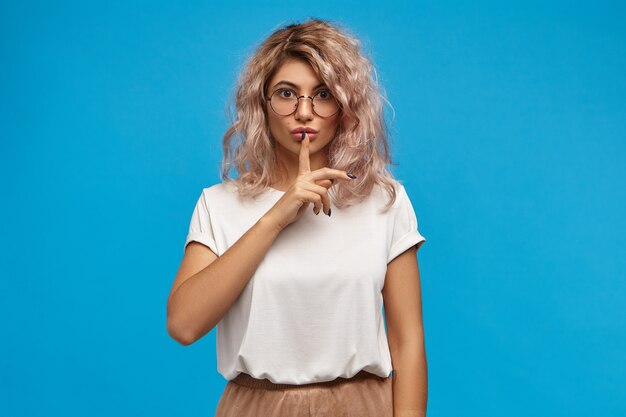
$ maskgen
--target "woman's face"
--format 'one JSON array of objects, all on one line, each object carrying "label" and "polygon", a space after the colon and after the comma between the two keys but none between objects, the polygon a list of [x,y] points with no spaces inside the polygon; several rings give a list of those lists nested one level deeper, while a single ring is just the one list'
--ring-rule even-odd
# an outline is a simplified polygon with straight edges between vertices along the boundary
[{"label": "woman's face", "polygon": [[[314,113],[312,109],[312,100],[307,98],[300,98],[296,111],[292,114],[287,116],[280,116],[272,110],[269,101],[266,102],[269,127],[272,136],[275,140],[278,153],[290,152],[297,156],[300,151],[300,135],[293,135],[292,130],[299,127],[313,128],[318,132],[310,137],[310,156],[327,146],[334,137],[339,123],[340,110],[332,116],[324,118]],[[325,87],[317,77],[312,68],[306,61],[290,58],[278,69],[268,84],[267,96],[269,97],[278,89],[289,89],[294,93],[276,93],[285,95],[314,97],[317,92]],[[284,81],[292,84],[280,83]]]}]

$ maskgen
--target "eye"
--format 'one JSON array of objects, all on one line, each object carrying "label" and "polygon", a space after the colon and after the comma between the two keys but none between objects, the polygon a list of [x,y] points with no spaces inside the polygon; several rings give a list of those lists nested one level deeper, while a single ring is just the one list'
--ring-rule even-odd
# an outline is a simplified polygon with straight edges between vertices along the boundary
[{"label": "eye", "polygon": [[283,98],[292,98],[293,91],[288,89],[279,89],[277,92],[280,97]]},{"label": "eye", "polygon": [[318,97],[324,100],[329,99],[333,96],[332,95],[329,90],[321,90],[315,95]]}]

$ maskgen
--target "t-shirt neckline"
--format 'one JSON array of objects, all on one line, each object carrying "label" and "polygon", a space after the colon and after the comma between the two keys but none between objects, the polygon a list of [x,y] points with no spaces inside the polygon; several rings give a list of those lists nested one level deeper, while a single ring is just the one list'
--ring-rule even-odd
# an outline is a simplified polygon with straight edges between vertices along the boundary
[{"label": "t-shirt neckline", "polygon": [[266,187],[272,192],[274,193],[285,194],[286,192],[287,191],[282,191],[274,188],[270,186]]}]

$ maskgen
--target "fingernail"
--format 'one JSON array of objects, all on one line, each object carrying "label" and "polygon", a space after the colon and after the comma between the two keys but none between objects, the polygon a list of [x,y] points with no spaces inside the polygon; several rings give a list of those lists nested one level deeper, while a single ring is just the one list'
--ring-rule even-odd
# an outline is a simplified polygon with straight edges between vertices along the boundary
[{"label": "fingernail", "polygon": [[303,131],[301,135],[301,141],[302,141],[304,140],[306,135],[306,131]]},{"label": "fingernail", "polygon": [[331,215],[331,209],[329,206],[328,214],[329,218]]},{"label": "fingernail", "polygon": [[352,179],[355,179],[358,178],[354,175],[350,173],[346,173],[348,174],[346,175]]}]

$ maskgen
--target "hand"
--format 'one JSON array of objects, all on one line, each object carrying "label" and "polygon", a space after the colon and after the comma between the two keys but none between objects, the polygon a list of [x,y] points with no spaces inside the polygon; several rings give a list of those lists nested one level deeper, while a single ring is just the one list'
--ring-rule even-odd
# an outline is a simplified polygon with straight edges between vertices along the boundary
[{"label": "hand", "polygon": [[325,214],[329,215],[330,211],[330,201],[327,192],[335,179],[344,179],[353,180],[345,171],[324,167],[311,172],[309,154],[310,140],[307,134],[301,143],[299,158],[299,173],[295,181],[285,193],[265,215],[268,218],[281,230],[301,217],[312,202],[314,205],[313,211],[317,214],[323,209]]}]

